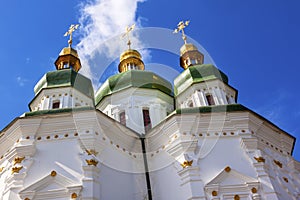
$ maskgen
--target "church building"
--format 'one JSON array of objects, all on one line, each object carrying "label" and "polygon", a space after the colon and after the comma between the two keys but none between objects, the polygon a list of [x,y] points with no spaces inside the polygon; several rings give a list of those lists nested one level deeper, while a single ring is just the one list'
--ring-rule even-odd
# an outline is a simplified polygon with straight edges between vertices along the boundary
[{"label": "church building", "polygon": [[109,77],[95,92],[90,79],[79,73],[82,66],[77,52],[72,46],[72,33],[78,27],[73,25],[67,33],[70,37],[69,45],[62,49],[55,62],[56,70],[48,72],[39,80],[34,88],[34,96],[29,105],[29,111],[9,123],[0,133],[0,200],[187,200],[300,200],[300,163],[292,157],[296,138],[284,131],[262,116],[238,103],[237,89],[230,85],[228,76],[212,64],[204,64],[205,57],[194,44],[188,42],[183,30],[189,22],[180,22],[176,31],[182,33],[184,43],[180,50],[179,64],[183,69],[179,76],[175,78],[173,84],[152,71],[148,71],[139,52],[131,47],[128,39],[128,49],[121,54],[118,66],[119,73]]}]

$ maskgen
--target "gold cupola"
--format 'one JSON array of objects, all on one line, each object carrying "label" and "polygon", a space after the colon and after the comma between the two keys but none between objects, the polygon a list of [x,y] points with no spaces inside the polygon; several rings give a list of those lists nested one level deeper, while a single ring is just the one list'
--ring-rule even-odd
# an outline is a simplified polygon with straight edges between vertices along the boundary
[{"label": "gold cupola", "polygon": [[189,25],[190,21],[184,21],[186,22],[180,21],[177,26],[177,27],[174,31],[174,33],[182,32],[182,39],[184,40],[184,44],[180,49],[180,66],[185,69],[186,69],[190,66],[203,64],[204,60],[204,55],[200,52],[199,51],[195,45],[190,43],[187,43],[187,38],[184,32],[184,28],[185,28]]},{"label": "gold cupola", "polygon": [[131,25],[133,26],[127,27],[126,26],[126,31],[122,36],[122,37],[126,37],[127,35],[128,43],[127,41],[128,49],[121,54],[120,58],[120,62],[118,66],[118,69],[120,73],[125,72],[129,70],[144,70],[144,63],[143,63],[141,55],[137,50],[131,49],[131,42],[129,37],[129,33],[135,28],[135,24]]},{"label": "gold cupola", "polygon": [[68,41],[69,46],[62,49],[56,61],[55,60],[55,65],[57,70],[68,69],[72,69],[76,72],[78,72],[80,70],[81,66],[81,64],[77,51],[71,47],[72,45],[72,36],[73,32],[77,29],[79,25],[78,24],[76,25],[71,25],[69,29],[65,34],[64,36],[70,36],[70,38]]},{"label": "gold cupola", "polygon": [[204,55],[200,52],[198,50],[196,46],[190,43],[185,43],[180,49],[180,66],[185,69],[186,69],[190,66],[196,65],[200,65],[203,64],[204,60]]},{"label": "gold cupola", "polygon": [[120,62],[118,66],[119,71],[120,73],[125,72],[129,70],[144,70],[144,64],[141,57],[140,53],[136,50],[132,49],[128,49],[121,54],[120,58]]}]

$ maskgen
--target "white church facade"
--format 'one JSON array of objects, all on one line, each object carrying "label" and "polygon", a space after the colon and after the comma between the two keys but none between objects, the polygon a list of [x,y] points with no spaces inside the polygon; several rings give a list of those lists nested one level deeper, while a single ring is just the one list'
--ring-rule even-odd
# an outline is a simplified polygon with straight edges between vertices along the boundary
[{"label": "white church facade", "polygon": [[62,50],[55,62],[56,70],[46,73],[34,87],[35,96],[29,104],[30,111],[12,121],[0,132],[0,200],[67,200],[71,199],[94,200],[215,200],[295,200],[300,199],[300,163],[292,157],[295,138],[266,119],[237,102],[237,90],[230,86],[227,75],[211,64],[203,64],[204,57],[194,44],[186,43],[185,37],[185,43],[180,50],[180,65],[184,70],[174,81],[174,86],[168,81],[151,71],[146,71],[140,53],[130,48],[120,55],[119,74],[109,77],[103,85],[95,92],[89,79],[79,73],[81,65],[77,51],[70,46]]}]

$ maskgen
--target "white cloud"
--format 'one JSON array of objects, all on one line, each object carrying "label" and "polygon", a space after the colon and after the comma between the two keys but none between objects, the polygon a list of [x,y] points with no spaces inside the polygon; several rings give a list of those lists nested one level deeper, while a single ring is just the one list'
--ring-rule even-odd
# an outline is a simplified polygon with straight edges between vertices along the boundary
[{"label": "white cloud", "polygon": [[28,80],[25,79],[19,76],[16,78],[18,84],[19,84],[20,87],[23,87]]},{"label": "white cloud", "polygon": [[[145,1],[143,0],[93,0],[81,5],[81,16],[79,20],[81,27],[79,32],[81,36],[80,42],[76,48],[78,51],[83,66],[81,70],[82,73],[92,79],[94,85],[98,85],[99,79],[107,67],[115,60],[119,58],[120,53],[126,49],[126,40],[119,38],[124,31],[126,26],[136,24],[136,27],[141,27],[139,18],[136,18],[136,14],[138,3]],[[133,48],[138,49],[143,47],[142,43],[133,32],[131,39]]]}]

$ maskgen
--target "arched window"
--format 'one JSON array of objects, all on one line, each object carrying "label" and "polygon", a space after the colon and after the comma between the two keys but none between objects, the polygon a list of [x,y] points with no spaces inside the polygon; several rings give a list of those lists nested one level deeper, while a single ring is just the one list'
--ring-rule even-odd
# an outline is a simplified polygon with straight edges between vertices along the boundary
[{"label": "arched window", "polygon": [[208,105],[215,105],[215,103],[212,95],[210,94],[206,94],[206,98]]},{"label": "arched window", "polygon": [[120,123],[125,126],[126,126],[126,118],[125,111],[123,111],[119,113],[119,115]]},{"label": "arched window", "polygon": [[148,109],[143,109],[143,116],[144,124],[145,132],[149,131],[152,127],[151,120],[150,116],[149,111]]},{"label": "arched window", "polygon": [[189,108],[194,107],[193,101],[191,100],[189,100],[187,105],[189,106],[187,107],[191,107]]}]

